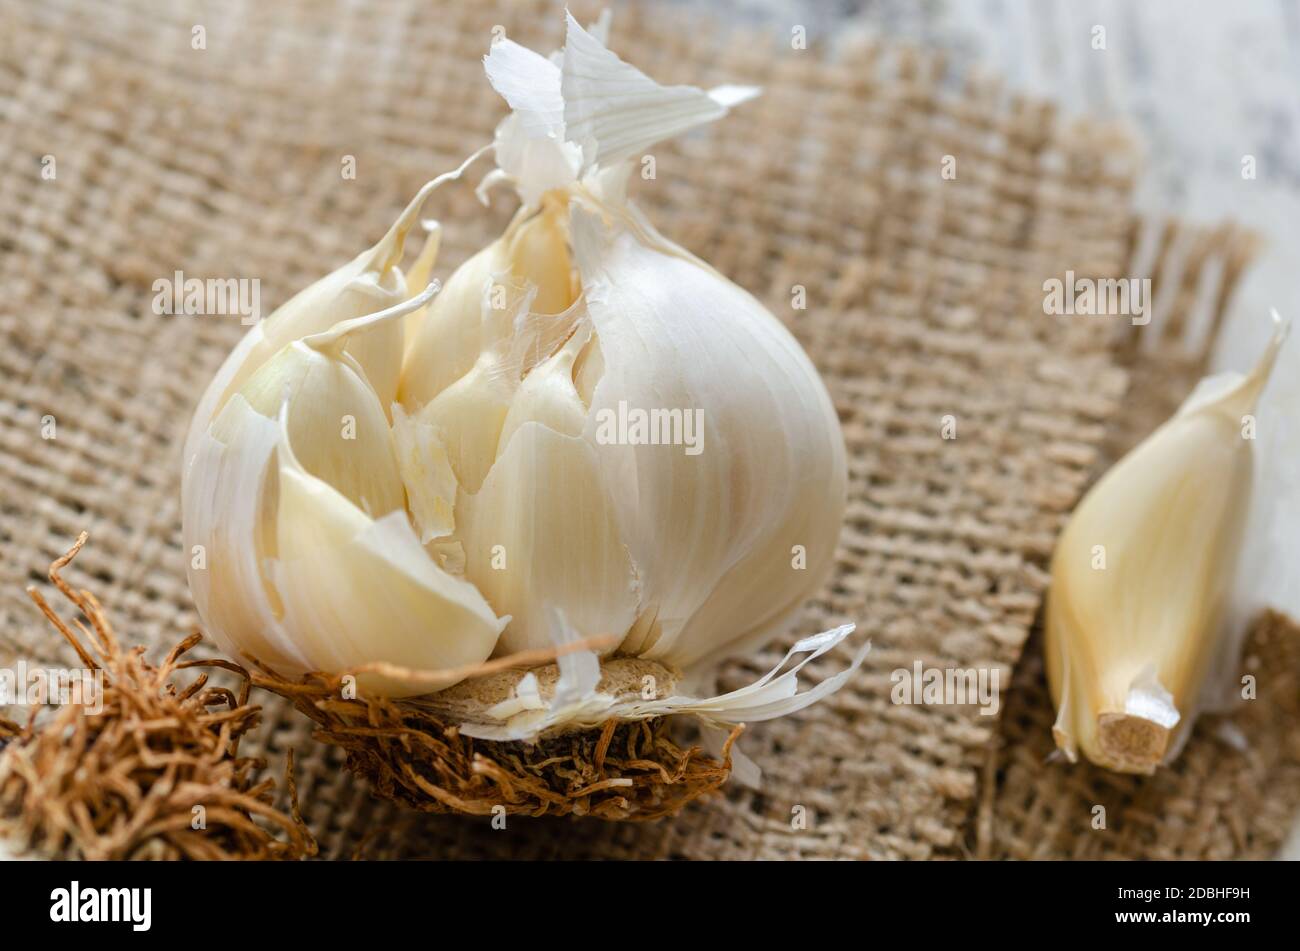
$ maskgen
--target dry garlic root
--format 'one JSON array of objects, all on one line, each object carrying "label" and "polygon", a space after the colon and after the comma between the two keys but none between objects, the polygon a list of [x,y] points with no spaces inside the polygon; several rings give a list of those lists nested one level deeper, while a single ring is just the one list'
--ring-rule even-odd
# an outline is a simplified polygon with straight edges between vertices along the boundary
[{"label": "dry garlic root", "polygon": [[543,692],[530,674],[464,734],[502,740],[533,738],[544,731],[687,711],[719,725],[787,714],[837,688],[859,664],[798,694],[796,671],[846,637],[852,624],[802,640],[786,658],[799,661],[724,697],[697,698],[717,660],[756,649],[782,633],[831,568],[845,503],[846,455],[835,411],[817,372],[790,333],[750,295],[656,231],[625,195],[629,172],[654,143],[722,116],[756,89],[662,87],[616,56],[570,17],[564,50],[547,58],[503,39],[484,58],[489,80],[512,107],[492,145],[498,167],[479,188],[511,183],[524,203],[504,234],[456,270],[441,289],[428,279],[438,251],[435,225],[409,276],[399,269],[405,240],[430,192],[475,161],[427,184],[376,246],[294,297],[250,332],[221,369],[199,405],[186,446],[182,506],[191,587],[204,624],[229,653],[263,663],[282,675],[359,670],[361,691],[398,697],[428,692],[428,685],[392,670],[448,671],[507,655],[604,636],[603,654],[658,662],[677,692],[602,694],[598,653],[579,649],[559,658],[559,682]]},{"label": "dry garlic root", "polygon": [[1046,613],[1046,665],[1058,717],[1053,731],[1056,743],[1072,762],[1081,753],[1094,763],[1120,772],[1149,773],[1176,757],[1191,730],[1205,686],[1237,659],[1229,655],[1225,617],[1251,500],[1253,457],[1253,415],[1286,333],[1276,314],[1277,329],[1270,343],[1249,375],[1228,373],[1203,380],[1177,413],[1108,471],[1078,505],[1056,547]]}]

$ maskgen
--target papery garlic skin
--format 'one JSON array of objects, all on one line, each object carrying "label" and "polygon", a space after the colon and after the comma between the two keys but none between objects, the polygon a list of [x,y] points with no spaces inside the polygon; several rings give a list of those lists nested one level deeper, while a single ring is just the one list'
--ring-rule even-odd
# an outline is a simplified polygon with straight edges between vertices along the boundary
[{"label": "papery garlic skin", "polygon": [[1058,717],[1053,733],[1058,746],[1073,761],[1080,751],[1093,763],[1121,772],[1147,773],[1176,756],[1189,734],[1212,663],[1220,662],[1227,608],[1251,500],[1254,441],[1246,428],[1285,335],[1281,328],[1249,375],[1227,374],[1204,381],[1176,414],[1109,470],[1080,502],[1055,547],[1046,612],[1045,661]]},{"label": "papery garlic skin", "polygon": [[[704,428],[703,450],[697,457],[651,445],[597,445],[602,470],[610,486],[635,486],[635,492],[613,491],[623,537],[641,576],[643,606],[653,606],[659,634],[640,647],[642,655],[683,668],[776,627],[822,583],[833,557],[845,503],[846,467],[843,439],[831,401],[813,366],[786,328],[750,295],[653,231],[643,220],[605,225],[595,213],[574,211],[575,253],[606,371],[595,387],[585,435],[594,443],[601,414],[616,414],[619,406],[699,408]],[[679,537],[663,540],[663,526],[673,526]]]},{"label": "papery garlic skin", "polygon": [[[405,286],[396,263],[427,186],[377,246],[316,288],[312,309],[290,302],[236,350],[200,405],[186,449],[185,545],[210,548],[210,564],[190,572],[199,612],[224,648],[291,674],[389,665],[439,671],[582,639],[603,639],[601,651],[659,661],[698,688],[718,660],[778,636],[831,569],[845,505],[847,466],[837,415],[818,373],[788,330],[751,295],[657,232],[625,196],[633,155],[664,137],[718,117],[755,93],[744,87],[661,87],[608,51],[570,17],[565,52],[547,59],[505,40],[486,57],[489,78],[515,109],[496,131],[493,182],[512,182],[524,204],[502,236],[456,269],[431,303],[408,296],[426,284],[437,248],[435,230]],[[685,709],[722,721],[728,708],[755,720],[792,711],[844,683],[830,678],[819,691],[796,695],[794,673],[777,671],[723,698],[647,697],[626,708],[597,693],[600,664],[588,650],[560,660],[564,683],[549,710],[529,709],[526,722],[481,725],[476,735],[515,738],[599,715],[651,716]],[[692,423],[693,445],[608,435],[609,416],[630,408]],[[791,655],[819,656],[848,635],[849,625],[803,640]],[[429,689],[371,672],[365,689],[401,697]],[[374,287],[372,316],[351,296]],[[340,442],[338,419],[349,419],[353,435]]]}]

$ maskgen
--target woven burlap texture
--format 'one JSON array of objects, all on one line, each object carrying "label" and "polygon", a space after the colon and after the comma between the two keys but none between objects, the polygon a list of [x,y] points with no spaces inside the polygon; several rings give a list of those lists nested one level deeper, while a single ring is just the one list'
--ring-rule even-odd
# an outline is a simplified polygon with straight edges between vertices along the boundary
[{"label": "woven burlap texture", "polygon": [[[862,672],[835,696],[795,717],[751,728],[743,745],[766,773],[762,793],[740,790],[643,829],[599,822],[513,820],[504,833],[483,820],[404,816],[370,798],[286,705],[269,702],[261,740],[272,755],[297,748],[302,807],[327,856],[793,858],[962,856],[996,719],[970,707],[894,706],[889,672],[909,665],[1011,668],[1021,654],[1046,582],[1045,564],[1061,521],[1087,481],[1125,386],[1108,322],[1044,316],[1042,283],[1047,275],[1123,273],[1134,235],[1127,201],[1136,163],[1128,140],[1107,126],[1059,121],[1049,105],[1010,96],[992,80],[951,76],[932,55],[872,42],[839,53],[790,49],[788,25],[762,35],[735,33],[682,8],[615,8],[614,49],[665,82],[761,82],[767,93],[713,128],[656,149],[657,178],[637,183],[636,197],[662,229],[760,297],[791,327],[822,372],[840,414],[850,453],[850,498],[834,578],[800,617],[796,634],[855,619],[875,645]],[[300,3],[209,5],[0,0],[0,103],[4,110],[0,186],[0,660],[58,657],[57,645],[22,593],[84,527],[92,540],[69,574],[108,605],[118,631],[142,644],[169,645],[197,622],[185,584],[179,529],[179,447],[198,394],[243,330],[235,318],[155,316],[152,282],[169,276],[259,278],[264,312],[374,241],[418,186],[488,140],[505,107],[483,80],[480,59],[498,23],[523,44],[550,49],[562,41],[560,4]],[[484,211],[466,187],[451,187],[427,210],[446,224],[440,276],[504,227],[509,203]],[[723,669],[723,686],[735,686],[768,668],[784,644]],[[844,650],[812,671],[821,677],[846,662]],[[339,174],[345,156],[355,157],[355,181]],[[805,289],[807,309],[792,308],[796,285]],[[957,439],[940,436],[951,415]]]}]

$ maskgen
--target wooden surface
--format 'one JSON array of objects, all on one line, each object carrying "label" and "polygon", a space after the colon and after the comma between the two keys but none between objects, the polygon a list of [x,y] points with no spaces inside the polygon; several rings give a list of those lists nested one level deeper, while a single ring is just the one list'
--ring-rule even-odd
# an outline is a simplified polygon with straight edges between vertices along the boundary
[{"label": "wooden surface", "polygon": [[[1250,226],[1266,238],[1265,250],[1239,289],[1215,362],[1216,368],[1249,366],[1269,335],[1269,308],[1292,320],[1300,315],[1300,22],[1300,0],[839,0],[681,0],[679,5],[762,26],[785,38],[796,24],[805,27],[809,43],[839,44],[857,34],[880,35],[946,51],[956,76],[978,69],[1002,77],[1011,89],[1060,103],[1064,115],[1096,114],[1124,122],[1145,146],[1146,167],[1136,195],[1139,208],[1156,216],[1178,216],[1194,223],[1213,224],[1230,219]],[[1269,393],[1274,404],[1300,408],[1300,347],[1294,340]],[[1277,584],[1272,587],[1283,608],[1300,617],[1300,586]],[[1292,525],[1300,522],[1300,462],[1279,475],[1295,498]],[[1300,460],[1300,433],[1288,433],[1288,444]],[[1254,178],[1243,177],[1243,160],[1254,158]],[[1104,49],[1093,48],[1098,27],[1104,28]]]}]

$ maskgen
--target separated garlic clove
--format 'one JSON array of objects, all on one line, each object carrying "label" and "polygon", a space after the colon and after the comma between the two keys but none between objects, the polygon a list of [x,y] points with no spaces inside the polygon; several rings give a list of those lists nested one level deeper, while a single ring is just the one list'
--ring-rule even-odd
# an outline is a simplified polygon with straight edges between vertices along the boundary
[{"label": "separated garlic clove", "polygon": [[1177,413],[1107,472],[1079,504],[1055,547],[1046,612],[1046,666],[1058,717],[1053,733],[1058,746],[1074,761],[1080,751],[1093,763],[1122,772],[1147,773],[1176,756],[1190,731],[1206,679],[1232,673],[1209,668],[1225,635],[1224,620],[1250,504],[1254,442],[1249,417],[1270,374],[1285,333],[1281,326],[1249,375],[1227,374],[1204,381]]}]

